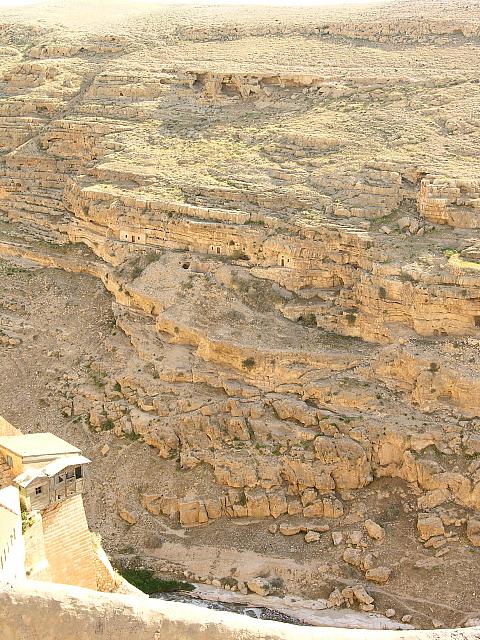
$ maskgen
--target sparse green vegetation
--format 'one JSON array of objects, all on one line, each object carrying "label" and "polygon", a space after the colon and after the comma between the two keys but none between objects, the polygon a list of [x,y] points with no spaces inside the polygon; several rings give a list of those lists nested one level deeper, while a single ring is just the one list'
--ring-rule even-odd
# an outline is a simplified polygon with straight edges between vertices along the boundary
[{"label": "sparse green vegetation", "polygon": [[141,440],[142,436],[139,434],[132,431],[133,432],[127,432],[123,433],[123,437],[128,440],[132,442],[135,442]]},{"label": "sparse green vegetation", "polygon": [[354,313],[350,312],[348,313],[346,313],[345,316],[348,325],[351,326],[355,324],[357,317],[358,316]]},{"label": "sparse green vegetation", "polygon": [[399,277],[401,282],[405,283],[408,282],[415,282],[415,278],[414,278],[409,274],[405,272],[402,272]]},{"label": "sparse green vegetation", "polygon": [[245,369],[249,370],[253,369],[256,363],[255,362],[254,358],[248,357],[250,358],[247,358],[242,361],[242,365]]},{"label": "sparse green vegetation", "polygon": [[307,313],[309,314],[302,315],[298,318],[297,322],[298,322],[304,326],[309,327],[317,327],[317,322],[315,314],[311,313]]},{"label": "sparse green vegetation", "polygon": [[458,254],[458,250],[450,248],[448,248],[444,250],[443,253],[445,257],[449,258],[457,254]]},{"label": "sparse green vegetation", "polygon": [[160,593],[180,591],[193,591],[195,587],[191,583],[170,579],[162,579],[155,576],[153,571],[148,569],[123,569],[119,572],[128,582],[142,591],[149,595]]},{"label": "sparse green vegetation", "polygon": [[231,255],[232,259],[235,260],[241,260],[246,261],[250,260],[249,256],[242,251],[240,250],[234,250]]},{"label": "sparse green vegetation", "polygon": [[35,521],[33,517],[29,513],[26,508],[22,505],[21,506],[21,512],[22,528],[22,532],[24,535],[26,531],[33,525]]}]

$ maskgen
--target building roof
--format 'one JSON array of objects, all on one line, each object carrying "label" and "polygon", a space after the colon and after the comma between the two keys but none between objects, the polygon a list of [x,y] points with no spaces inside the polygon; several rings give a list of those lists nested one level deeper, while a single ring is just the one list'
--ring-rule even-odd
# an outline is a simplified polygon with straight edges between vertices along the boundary
[{"label": "building roof", "polygon": [[12,436],[0,436],[0,446],[17,455],[23,458],[50,456],[62,456],[70,454],[79,454],[80,450],[52,433],[37,433],[33,434],[28,434]]},{"label": "building roof", "polygon": [[18,486],[25,487],[29,485],[34,481],[41,478],[52,477],[67,467],[74,465],[81,465],[90,463],[91,461],[87,458],[81,455],[71,455],[56,459],[46,464],[42,465],[37,464],[33,465],[28,465],[25,471],[14,479],[14,481]]}]

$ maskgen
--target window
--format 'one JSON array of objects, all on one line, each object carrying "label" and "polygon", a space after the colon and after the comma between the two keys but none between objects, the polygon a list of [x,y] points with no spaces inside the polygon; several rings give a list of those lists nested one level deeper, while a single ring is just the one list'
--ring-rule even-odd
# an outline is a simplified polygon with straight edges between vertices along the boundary
[{"label": "window", "polygon": [[82,468],[81,466],[77,466],[75,469],[75,475],[76,479],[78,479],[82,478]]},{"label": "window", "polygon": [[6,461],[9,467],[13,467],[13,460],[11,456],[7,455],[6,457]]},{"label": "window", "polygon": [[71,479],[73,478],[75,474],[74,470],[69,470],[71,471],[67,471],[66,476],[66,480]]},{"label": "window", "polygon": [[43,490],[44,489],[40,486],[35,488],[35,495],[39,495],[42,494]]},{"label": "window", "polygon": [[59,484],[63,482],[64,480],[64,479],[63,475],[58,475],[56,478],[56,484]]}]

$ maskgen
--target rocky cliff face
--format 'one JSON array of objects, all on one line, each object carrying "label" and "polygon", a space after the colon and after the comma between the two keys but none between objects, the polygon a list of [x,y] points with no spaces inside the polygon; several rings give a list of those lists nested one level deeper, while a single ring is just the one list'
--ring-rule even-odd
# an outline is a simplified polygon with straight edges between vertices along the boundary
[{"label": "rocky cliff face", "polygon": [[[480,375],[477,364],[480,335],[480,295],[478,123],[474,115],[479,96],[477,8],[439,6],[443,19],[425,18],[421,4],[399,3],[388,15],[344,13],[334,22],[327,13],[280,11],[277,23],[260,9],[256,23],[241,11],[235,18],[211,9],[208,20],[194,9],[123,18],[122,25],[90,24],[81,32],[62,14],[66,27],[41,25],[26,11],[1,30],[0,173],[0,256],[96,277],[111,295],[114,324],[124,337],[85,364],[83,374],[71,371],[49,382],[65,419],[82,422],[99,439],[106,460],[117,438],[133,447],[146,442],[153,460],[139,486],[126,477],[123,498],[103,506],[135,546],[162,547],[143,536],[160,525],[165,535],[185,535],[182,527],[203,524],[235,548],[235,523],[246,522],[264,532],[250,549],[288,557],[289,538],[302,533],[302,560],[334,561],[327,574],[389,585],[409,596],[419,586],[403,566],[423,562],[455,573],[447,552],[473,569],[478,545],[476,510],[480,510]],[[361,531],[368,516],[386,523],[391,548]],[[405,534],[426,558],[395,558],[394,546]],[[288,588],[309,591],[310,569],[281,576]],[[331,601],[371,609],[374,605],[347,592]],[[445,605],[443,623],[459,623],[468,611]],[[18,346],[18,337],[7,321],[0,340],[9,350]],[[430,535],[416,529],[417,515],[435,518]],[[189,567],[166,553],[158,558],[178,571]],[[200,565],[195,578],[212,581],[215,569]],[[419,606],[418,625],[438,623]],[[109,545],[119,551],[122,537],[111,532]],[[235,579],[238,590],[252,576],[246,572]],[[389,498],[380,510],[374,491]],[[213,540],[198,532],[198,548]],[[326,581],[314,586],[316,593],[334,586]],[[471,545],[472,557],[462,557],[464,544]]]}]

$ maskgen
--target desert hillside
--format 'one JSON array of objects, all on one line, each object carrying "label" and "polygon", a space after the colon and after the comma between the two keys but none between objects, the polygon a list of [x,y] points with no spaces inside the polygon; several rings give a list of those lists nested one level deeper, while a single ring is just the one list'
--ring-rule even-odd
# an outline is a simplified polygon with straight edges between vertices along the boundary
[{"label": "desert hillside", "polygon": [[250,581],[258,593],[329,599],[330,606],[376,611],[417,628],[460,626],[479,617],[478,578],[480,563],[480,1],[412,0],[333,8],[157,6],[151,3],[54,1],[0,13],[0,413],[25,432],[52,431],[80,447],[93,462],[86,504],[90,524],[116,563],[148,566],[164,573],[245,592]]}]

